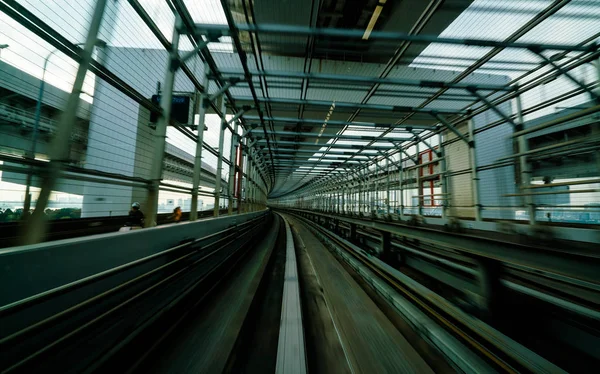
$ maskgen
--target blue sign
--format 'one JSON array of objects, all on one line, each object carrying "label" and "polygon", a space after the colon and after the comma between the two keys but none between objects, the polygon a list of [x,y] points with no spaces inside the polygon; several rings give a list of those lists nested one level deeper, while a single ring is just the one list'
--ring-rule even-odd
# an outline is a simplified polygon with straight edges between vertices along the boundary
[{"label": "blue sign", "polygon": [[[190,96],[172,96],[171,119],[176,121],[182,124],[189,124],[189,118]],[[158,121],[159,114],[153,111],[152,110],[150,118],[150,122],[154,123]],[[151,101],[158,106],[160,105],[160,100],[161,96],[157,95],[153,95]]]}]

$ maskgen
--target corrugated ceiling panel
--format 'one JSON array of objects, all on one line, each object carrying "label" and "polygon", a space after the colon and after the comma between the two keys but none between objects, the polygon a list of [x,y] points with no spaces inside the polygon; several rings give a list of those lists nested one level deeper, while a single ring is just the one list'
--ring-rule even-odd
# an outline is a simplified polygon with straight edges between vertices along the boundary
[{"label": "corrugated ceiling panel", "polygon": [[356,103],[360,103],[368,91],[366,89],[359,91],[352,90],[334,89],[324,89],[312,88],[310,85],[307,94],[307,100],[315,100],[332,102],[334,101]]},{"label": "corrugated ceiling panel", "polygon": [[[227,20],[223,9],[219,0],[184,0],[184,2],[195,23],[214,24],[227,24]],[[153,2],[157,2],[152,0],[146,0]],[[168,9],[167,12],[172,13]]]},{"label": "corrugated ceiling panel", "polygon": [[[303,58],[290,57],[271,56],[263,56],[262,61],[263,66],[266,71],[288,71],[303,72],[304,60]],[[249,59],[251,57],[249,54]]]},{"label": "corrugated ceiling panel", "polygon": [[370,99],[368,103],[371,104],[387,105],[400,106],[406,106],[415,107],[421,104],[425,100],[420,98],[413,98],[383,97],[378,96]]},{"label": "corrugated ceiling panel", "polygon": [[[536,16],[536,14],[546,8],[551,2],[532,0],[525,0],[516,2],[501,2],[501,10],[498,9],[498,2],[494,0],[475,0],[440,36],[444,37],[489,39],[494,40],[503,40],[509,36]],[[424,50],[423,54],[443,57],[448,55],[448,59],[441,59],[436,62],[440,64],[440,69],[453,69],[453,64],[455,70],[464,70],[456,66],[459,62],[451,58],[456,56],[474,58],[482,57],[490,48],[445,45],[433,43]],[[418,56],[410,66],[419,66],[420,59]]]}]

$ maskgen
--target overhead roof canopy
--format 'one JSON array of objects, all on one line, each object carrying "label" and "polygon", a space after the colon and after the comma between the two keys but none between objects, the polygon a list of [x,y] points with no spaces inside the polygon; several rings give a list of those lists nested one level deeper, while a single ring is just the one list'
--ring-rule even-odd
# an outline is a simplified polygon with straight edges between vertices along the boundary
[{"label": "overhead roof canopy", "polygon": [[[230,104],[242,120],[251,156],[259,165],[271,197],[286,195],[338,173],[353,170],[397,152],[400,144],[406,144],[490,110],[513,125],[512,113],[500,113],[496,107],[538,86],[559,79],[564,70],[598,59],[600,5],[586,0],[546,1],[528,0],[498,3],[491,0],[406,0],[402,1],[370,0],[359,2],[344,0],[221,0],[221,8],[213,3],[215,14],[223,10],[225,22],[211,20],[188,0],[169,0],[172,9],[181,15],[190,40],[187,50],[199,43],[211,41],[209,50],[200,52],[211,70],[208,76],[219,84],[207,87],[212,95],[227,82],[235,82],[227,93]],[[575,83],[579,90],[592,92],[585,84]],[[207,73],[201,67],[193,72],[200,75]]]}]

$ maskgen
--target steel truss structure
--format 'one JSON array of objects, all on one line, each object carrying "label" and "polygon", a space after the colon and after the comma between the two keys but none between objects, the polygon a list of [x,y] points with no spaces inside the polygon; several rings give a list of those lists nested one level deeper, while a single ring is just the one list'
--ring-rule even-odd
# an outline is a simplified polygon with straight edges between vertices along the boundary
[{"label": "steel truss structure", "polygon": [[[468,174],[472,198],[468,206],[477,222],[483,219],[479,176],[485,169],[477,163],[478,136],[494,128],[510,126],[514,139],[515,153],[486,168],[514,165],[522,202],[516,205],[527,209],[530,224],[536,222],[536,206],[532,190],[530,157],[537,151],[529,148],[526,135],[562,124],[567,120],[596,113],[600,107],[598,81],[584,82],[572,72],[584,64],[597,63],[600,53],[597,36],[569,44],[522,42],[522,38],[571,2],[566,0],[553,2],[504,40],[445,37],[421,34],[421,29],[436,13],[437,6],[428,7],[409,33],[371,31],[366,42],[363,30],[261,23],[254,13],[252,1],[241,0],[242,9],[231,9],[240,2],[220,0],[227,23],[223,25],[209,25],[196,22],[184,0],[165,0],[175,17],[171,41],[167,39],[139,0],[127,0],[130,6],[168,53],[167,72],[160,78],[163,98],[159,107],[94,58],[92,51],[104,13],[106,1],[97,1],[84,48],[78,47],[15,0],[0,0],[1,11],[79,64],[78,77],[52,143],[48,164],[40,173],[44,180],[41,196],[27,228],[29,243],[39,242],[44,236],[43,210],[59,176],[72,169],[65,154],[83,78],[88,70],[144,108],[159,113],[150,178],[141,182],[148,188],[148,221],[155,222],[158,194],[161,184],[167,127],[172,124],[170,105],[176,72],[181,72],[193,83],[199,104],[194,113],[200,118],[197,136],[183,124],[173,124],[195,144],[193,178],[191,220],[196,219],[202,159],[205,150],[217,157],[215,189],[215,215],[219,215],[219,198],[226,198],[231,213],[234,205],[247,204],[249,210],[258,209],[271,202],[342,213],[397,213],[402,220],[406,214],[425,214],[425,199],[441,201],[439,216],[452,217],[450,177]],[[466,46],[486,51],[467,67],[438,79],[421,79],[393,72],[409,47],[415,45]],[[357,45],[373,42],[390,46],[394,51],[384,65],[375,68],[365,61],[363,71],[344,74],[328,65],[320,72],[311,71],[316,46],[324,40]],[[504,50],[526,52],[538,60],[518,78],[472,76]],[[524,115],[550,106],[567,96],[587,94],[593,104],[562,120],[554,120],[529,129],[524,126]],[[522,97],[532,90],[561,77],[568,79],[576,89],[545,101],[532,108],[521,108]],[[221,118],[218,149],[212,149],[204,140],[206,113],[217,113]],[[449,149],[458,143],[463,143],[469,167],[463,170],[448,169]],[[234,57],[217,56],[207,46],[223,37],[231,38]],[[273,41],[278,38],[306,46],[304,56],[286,56],[286,50]],[[404,189],[418,187],[416,211],[407,212]],[[198,56],[205,66],[200,77],[189,65],[189,60]],[[476,128],[474,118],[492,112],[496,119]],[[236,172],[242,175],[245,187],[243,197],[234,191]],[[229,162],[223,153],[226,130],[232,133]],[[439,192],[423,194],[422,185],[429,182],[439,184]],[[284,65],[285,58],[299,59],[302,69]],[[183,55],[179,48],[184,41],[193,47]],[[263,52],[261,44],[272,44],[275,52]],[[230,167],[229,180],[220,178],[225,166]],[[393,191],[399,191],[395,205],[391,203]],[[339,102],[333,97],[352,92]],[[210,81],[215,82],[216,90],[209,90]],[[348,72],[360,66],[348,64]],[[386,92],[398,92],[387,99]],[[598,154],[598,144],[591,148]],[[266,63],[267,56],[276,62]]]}]

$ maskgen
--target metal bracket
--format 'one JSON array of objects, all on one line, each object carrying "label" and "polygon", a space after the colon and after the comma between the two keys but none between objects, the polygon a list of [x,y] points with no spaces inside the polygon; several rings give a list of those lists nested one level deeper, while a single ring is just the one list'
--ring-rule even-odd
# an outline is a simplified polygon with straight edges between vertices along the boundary
[{"label": "metal bracket", "polygon": [[179,59],[180,64],[182,64],[189,60],[189,59],[193,57],[202,50],[208,46],[208,42],[204,42],[199,43],[193,50],[187,53],[181,57]]},{"label": "metal bracket", "polygon": [[437,157],[441,157],[441,151],[439,150],[437,150],[431,146],[417,135],[418,134],[413,133],[411,129],[410,131],[414,136],[416,140],[426,145],[426,147],[434,153]]},{"label": "metal bracket", "polygon": [[501,117],[507,122],[513,126],[515,129],[518,125],[515,121],[508,116],[494,105],[486,98],[478,92],[477,93],[477,89],[473,87],[469,87],[467,90],[481,101],[490,109],[500,116]]},{"label": "metal bracket", "polygon": [[227,81],[217,92],[209,96],[208,100],[212,102],[228,90],[234,84],[230,81]]},{"label": "metal bracket", "polygon": [[447,128],[451,131],[458,137],[465,142],[471,146],[470,143],[469,139],[462,134],[451,124],[443,117],[437,113],[433,113],[433,116],[437,119]]},{"label": "metal bracket", "polygon": [[405,151],[404,149],[400,148],[400,151],[404,154],[416,165],[418,164],[418,159],[416,158],[414,158]]},{"label": "metal bracket", "polygon": [[581,82],[568,72],[551,59],[543,55],[541,50],[537,48],[529,48],[530,51],[538,56],[555,70],[566,77],[576,85],[588,93],[592,98],[595,102],[600,102],[600,96],[585,84]]},{"label": "metal bracket", "polygon": [[227,123],[229,125],[239,119],[242,115],[251,110],[255,108],[251,106],[245,106],[235,114]]}]

